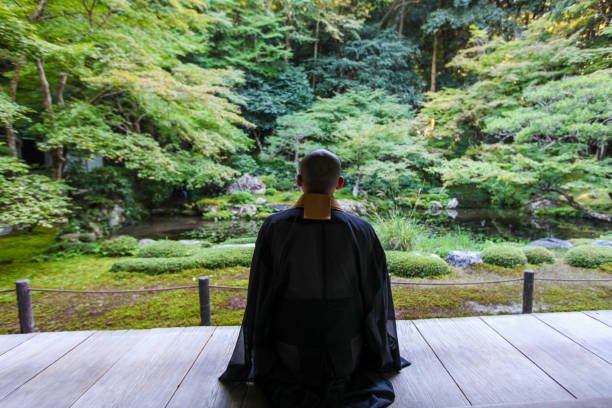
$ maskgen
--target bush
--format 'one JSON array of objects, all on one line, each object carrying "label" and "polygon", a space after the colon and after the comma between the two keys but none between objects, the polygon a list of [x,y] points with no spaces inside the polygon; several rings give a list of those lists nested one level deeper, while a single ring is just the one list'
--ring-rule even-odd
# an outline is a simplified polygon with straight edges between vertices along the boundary
[{"label": "bush", "polygon": [[606,264],[612,263],[612,247],[593,245],[583,245],[572,248],[565,254],[565,259],[568,264],[575,267],[581,267],[594,269]]},{"label": "bush", "polygon": [[130,236],[120,236],[101,242],[101,252],[103,255],[112,257],[133,255],[137,248],[138,244],[138,240]]},{"label": "bush", "polygon": [[160,240],[139,248],[136,255],[141,258],[168,258],[183,257],[192,255],[195,251],[193,246],[180,243],[180,242],[168,240]]},{"label": "bush", "polygon": [[141,272],[150,274],[173,273],[188,269],[202,268],[215,269],[234,266],[249,266],[253,255],[253,248],[243,247],[227,247],[223,248],[208,248],[199,250],[197,254],[192,256],[176,258],[139,258],[127,259],[116,262],[110,270],[115,272],[120,271]]},{"label": "bush", "polygon": [[429,255],[421,255],[413,253],[401,251],[387,251],[386,254],[388,270],[392,274],[405,277],[424,277],[442,275],[450,272],[450,267],[445,261],[437,257]]},{"label": "bush", "polygon": [[414,249],[418,237],[420,237],[426,234],[425,229],[416,223],[412,218],[406,217],[402,214],[398,212],[392,212],[388,216],[383,217],[377,214],[374,219],[373,225],[384,249],[391,250],[409,250]]},{"label": "bush", "polygon": [[277,181],[275,176],[271,175],[262,175],[258,178],[265,184],[266,188],[266,194],[270,188],[275,189],[277,185]]},{"label": "bush", "polygon": [[61,242],[48,247],[41,256],[35,257],[35,261],[45,261],[83,255],[97,254],[100,250],[99,244],[94,242]]},{"label": "bush", "polygon": [[254,202],[255,200],[254,196],[250,193],[245,191],[238,191],[231,194],[228,199],[228,202],[232,204],[245,204]]},{"label": "bush", "polygon": [[543,247],[537,246],[528,246],[522,249],[527,259],[527,262],[534,265],[548,263],[554,263],[555,259],[554,254],[549,250]]},{"label": "bush", "polygon": [[484,263],[510,268],[519,265],[527,264],[527,257],[520,248],[507,245],[496,245],[485,249],[481,253],[481,257]]}]

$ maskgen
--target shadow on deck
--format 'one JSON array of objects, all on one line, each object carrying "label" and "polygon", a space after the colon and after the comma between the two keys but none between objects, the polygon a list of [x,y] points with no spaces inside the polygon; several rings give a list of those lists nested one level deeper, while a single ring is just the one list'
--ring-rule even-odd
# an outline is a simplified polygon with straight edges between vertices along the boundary
[{"label": "shadow on deck", "polygon": [[[612,407],[612,311],[577,312],[398,321],[398,329],[402,353],[413,364],[391,379],[397,394],[395,407],[459,407],[464,406],[499,407]],[[238,327],[185,327],[119,331],[53,332],[0,336],[0,407],[197,407],[267,407],[265,400],[255,387],[224,387],[217,380],[230,357],[238,331]]]}]

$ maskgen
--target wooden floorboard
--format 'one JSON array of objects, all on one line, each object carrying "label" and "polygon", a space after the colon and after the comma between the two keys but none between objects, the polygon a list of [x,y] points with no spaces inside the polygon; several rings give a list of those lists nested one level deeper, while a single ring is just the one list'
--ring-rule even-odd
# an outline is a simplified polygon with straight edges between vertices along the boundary
[{"label": "wooden floorboard", "polygon": [[130,349],[134,346],[141,336],[140,331],[109,331],[105,332],[97,332],[67,353],[32,379],[14,391],[0,402],[2,408],[16,408],[33,407],[42,408],[69,407],[85,392]]},{"label": "wooden floorboard", "polygon": [[0,402],[13,391],[25,383],[36,375],[93,334],[93,332],[71,332],[41,333],[36,335],[29,340],[22,343],[0,356]]},{"label": "wooden floorboard", "polygon": [[597,320],[580,312],[567,312],[563,313],[542,313],[534,314],[537,318],[543,321],[577,343],[581,345],[608,362],[612,364],[612,328]]},{"label": "wooden floorboard", "polygon": [[412,364],[391,378],[396,394],[396,405],[402,407],[421,407],[426,408],[430,407],[469,406],[469,403],[457,385],[438,359],[432,350],[411,321],[397,321],[398,337],[401,341],[400,354]]},{"label": "wooden floorboard", "polygon": [[85,408],[104,407],[164,407],[185,376],[212,333],[213,327],[204,328],[151,329],[143,334],[143,338],[118,362],[84,394],[75,403],[73,407]]},{"label": "wooden floorboard", "polygon": [[612,327],[612,310],[603,310],[599,311],[588,311],[582,312],[593,318],[604,323],[605,324],[611,327]]},{"label": "wooden floorboard", "polygon": [[571,395],[482,321],[477,317],[454,319],[432,319],[415,321],[416,326],[472,404],[517,403],[539,401],[573,399]]},{"label": "wooden floorboard", "polygon": [[30,333],[28,334],[16,334],[0,335],[0,356],[17,346],[35,336],[35,333]]},{"label": "wooden floorboard", "polygon": [[489,316],[481,318],[509,342],[573,395],[579,399],[612,397],[612,366],[565,336],[560,336],[558,332],[533,316],[510,316]]},{"label": "wooden floorboard", "polygon": [[479,405],[478,408],[608,408],[612,407],[612,398],[603,398],[601,399],[578,400],[564,401],[549,401],[532,403],[510,404]]}]

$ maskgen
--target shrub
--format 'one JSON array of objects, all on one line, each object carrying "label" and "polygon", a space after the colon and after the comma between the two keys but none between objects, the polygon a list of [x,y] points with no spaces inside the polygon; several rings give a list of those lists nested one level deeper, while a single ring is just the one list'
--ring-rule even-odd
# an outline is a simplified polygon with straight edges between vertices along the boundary
[{"label": "shrub", "polygon": [[423,227],[419,225],[411,218],[406,217],[402,214],[398,212],[392,212],[388,216],[383,217],[377,214],[374,219],[373,225],[384,249],[393,250],[410,250],[414,248],[418,237],[425,235],[426,231]]},{"label": "shrub", "polygon": [[84,255],[96,254],[100,251],[100,247],[98,243],[92,242],[61,242],[48,247],[41,256],[35,257],[34,261],[44,261]]},{"label": "shrub", "polygon": [[180,243],[180,242],[168,240],[160,240],[140,248],[138,250],[136,255],[141,258],[168,258],[183,257],[192,255],[195,251],[193,246]]},{"label": "shrub", "polygon": [[212,221],[216,221],[229,220],[235,217],[235,215],[232,211],[228,210],[219,210],[217,211],[204,213],[202,216],[204,220]]},{"label": "shrub", "polygon": [[505,267],[513,267],[519,265],[527,264],[527,257],[520,248],[507,245],[495,245],[485,249],[481,253],[481,257],[484,263]]},{"label": "shrub", "polygon": [[450,272],[450,267],[445,261],[437,257],[429,255],[421,255],[409,252],[399,251],[387,251],[386,254],[388,270],[392,274],[405,277],[424,277],[442,275]]},{"label": "shrub", "polygon": [[549,250],[543,247],[537,246],[528,246],[522,249],[527,259],[527,263],[534,264],[554,263],[555,259],[554,254]]},{"label": "shrub", "polygon": [[258,178],[265,184],[266,188],[266,194],[270,188],[276,188],[277,184],[277,181],[275,176],[271,175],[262,175]]},{"label": "shrub", "polygon": [[119,256],[126,256],[133,255],[137,248],[138,244],[138,240],[130,236],[120,236],[101,242],[101,253],[106,256],[114,257]]},{"label": "shrub", "polygon": [[111,271],[115,272],[120,271],[141,272],[149,274],[174,273],[187,269],[204,268],[215,269],[234,266],[249,266],[253,255],[253,248],[245,247],[227,247],[223,248],[208,248],[199,250],[196,254],[188,257],[168,258],[135,258],[122,260],[117,262],[112,266]]},{"label": "shrub", "polygon": [[568,264],[575,267],[581,267],[594,269],[606,264],[612,263],[612,247],[593,245],[583,245],[572,248],[565,254],[565,259]]},{"label": "shrub", "polygon": [[272,196],[278,193],[278,190],[276,188],[270,187],[268,187],[267,186],[265,195],[270,196]]},{"label": "shrub", "polygon": [[232,204],[243,204],[250,203],[254,202],[255,198],[254,197],[251,193],[244,191],[238,191],[231,194],[228,199],[228,202]]}]

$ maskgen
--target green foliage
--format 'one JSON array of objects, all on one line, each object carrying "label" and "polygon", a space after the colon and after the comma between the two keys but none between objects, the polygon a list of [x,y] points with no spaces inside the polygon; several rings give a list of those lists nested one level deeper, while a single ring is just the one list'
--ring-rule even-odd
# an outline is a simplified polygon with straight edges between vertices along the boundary
[{"label": "green foliage", "polygon": [[173,273],[188,269],[201,268],[214,269],[233,266],[249,266],[253,255],[253,248],[237,247],[224,247],[222,248],[207,248],[199,250],[196,255],[186,257],[170,258],[131,258],[118,261],[110,268],[114,272],[124,271],[133,272],[141,272],[149,274]]},{"label": "green foliage", "polygon": [[445,261],[436,256],[428,255],[422,255],[409,252],[399,251],[386,251],[387,264],[389,272],[397,276],[408,277],[425,277],[443,275],[449,273],[451,269]]},{"label": "green foliage", "polygon": [[407,217],[398,212],[393,212],[386,216],[382,216],[378,214],[374,215],[373,226],[379,239],[383,248],[387,250],[413,250],[418,239],[425,234],[425,228],[416,222],[414,218]]},{"label": "green foliage", "polygon": [[248,244],[255,243],[256,241],[256,237],[241,237],[237,238],[231,238],[224,241],[223,244]]},{"label": "green foliage", "polygon": [[255,197],[251,193],[244,191],[238,191],[231,194],[228,199],[228,202],[232,204],[244,204],[251,203],[255,201]]},{"label": "green foliage", "polygon": [[140,258],[170,258],[183,257],[191,255],[195,252],[194,246],[181,243],[176,241],[166,240],[160,240],[141,247],[136,251],[136,256]]},{"label": "green foliage", "polygon": [[75,257],[81,255],[90,255],[99,253],[100,247],[98,243],[92,242],[59,242],[45,249],[41,256],[34,258],[39,261],[46,261],[65,258]]},{"label": "green foliage", "polygon": [[113,257],[128,256],[132,255],[136,252],[138,245],[138,240],[134,237],[122,235],[102,242],[100,248],[101,252],[104,256]]},{"label": "green foliage", "polygon": [[522,249],[526,257],[529,264],[533,264],[535,265],[555,262],[555,257],[553,253],[549,250],[543,247],[535,246],[527,246]]},{"label": "green foliage", "polygon": [[505,245],[495,245],[484,249],[481,253],[481,257],[484,263],[510,268],[519,265],[523,265],[527,263],[527,258],[521,249],[513,246]]},{"label": "green foliage", "polygon": [[570,266],[595,269],[607,264],[612,264],[612,247],[595,245],[581,245],[570,249],[565,255],[565,260]]}]

